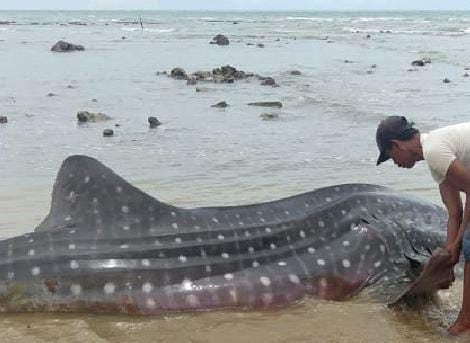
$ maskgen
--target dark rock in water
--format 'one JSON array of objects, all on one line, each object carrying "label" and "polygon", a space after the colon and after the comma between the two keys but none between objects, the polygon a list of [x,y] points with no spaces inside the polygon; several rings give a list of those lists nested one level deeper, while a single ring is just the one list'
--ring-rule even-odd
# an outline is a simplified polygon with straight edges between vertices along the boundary
[{"label": "dark rock in water", "polygon": [[225,36],[221,34],[219,34],[214,37],[213,38],[211,43],[210,41],[210,44],[225,45],[229,45],[229,39]]},{"label": "dark rock in water", "polygon": [[102,113],[93,113],[86,111],[79,111],[77,114],[77,118],[78,122],[82,123],[89,122],[99,122],[109,120],[112,118]]},{"label": "dark rock in water", "polygon": [[414,66],[422,67],[425,66],[425,62],[422,60],[416,60],[412,62],[411,65]]},{"label": "dark rock in water", "polygon": [[214,89],[205,87],[196,87],[195,90],[197,92],[208,92],[215,91]]},{"label": "dark rock in water", "polygon": [[86,49],[81,45],[77,45],[73,44],[60,40],[51,48],[51,51],[58,52],[64,52],[79,51],[83,51]]},{"label": "dark rock in water", "polygon": [[158,71],[155,73],[157,76],[162,75],[167,75],[167,71]]},{"label": "dark rock in water", "polygon": [[172,69],[170,74],[171,76],[172,77],[176,79],[186,79],[187,77],[186,71],[184,69],[180,68],[175,68],[173,69]]},{"label": "dark rock in water", "polygon": [[239,24],[239,22],[235,21],[233,22],[234,26],[235,24]]},{"label": "dark rock in water", "polygon": [[107,129],[103,130],[103,136],[106,137],[110,137],[114,135],[114,131],[111,129]]},{"label": "dark rock in water", "polygon": [[373,64],[369,67],[374,69],[377,68],[377,65],[375,64]]},{"label": "dark rock in water", "polygon": [[445,78],[441,81],[444,83],[451,83],[451,80],[447,78]]},{"label": "dark rock in water", "polygon": [[229,106],[225,101],[222,101],[216,104],[210,106],[212,107],[219,108],[225,108]]},{"label": "dark rock in water", "polygon": [[50,97],[59,96],[57,94],[50,92],[52,93],[48,93],[47,96]]},{"label": "dark rock in water", "polygon": [[467,73],[467,72],[463,74],[463,77],[469,77],[470,76],[469,73]]},{"label": "dark rock in water", "polygon": [[234,76],[237,71],[237,69],[228,65],[226,66],[221,66],[223,67],[213,69],[212,73],[214,74],[212,75],[219,75],[223,76],[230,77]]},{"label": "dark rock in water", "polygon": [[126,36],[122,36],[121,38],[122,40],[126,40],[128,38]]},{"label": "dark rock in water", "polygon": [[371,37],[370,33],[369,35],[368,33],[366,36],[367,39],[370,39]]},{"label": "dark rock in water", "polygon": [[259,116],[264,120],[270,120],[275,119],[279,117],[279,114],[277,113],[269,113],[265,112],[267,113],[263,113]]},{"label": "dark rock in water", "polygon": [[189,78],[186,83],[188,85],[196,85],[198,81],[197,80],[196,78]]},{"label": "dark rock in water", "polygon": [[5,116],[0,116],[0,124],[4,124],[8,122],[8,118]]},{"label": "dark rock in water", "polygon": [[468,71],[469,69],[470,71],[470,67],[465,67],[464,70]]},{"label": "dark rock in water", "polygon": [[92,102],[96,102],[95,103],[99,101],[95,98],[94,99],[93,97]]},{"label": "dark rock in water", "polygon": [[353,61],[349,60],[345,59],[347,60],[344,60],[344,63],[355,63]]},{"label": "dark rock in water", "polygon": [[116,122],[115,127],[120,127],[121,126],[118,122],[117,124]]},{"label": "dark rock in water", "polygon": [[374,74],[374,71],[372,70],[367,70],[366,73],[367,74],[369,75]]},{"label": "dark rock in water", "polygon": [[232,84],[236,81],[235,80],[234,78],[227,78],[226,80],[225,78],[225,83]]},{"label": "dark rock in water", "polygon": [[266,46],[262,43],[258,43],[257,46],[259,48],[263,48]]},{"label": "dark rock in water", "polygon": [[70,89],[76,89],[77,87],[72,85],[68,85],[67,88]]},{"label": "dark rock in water", "polygon": [[301,71],[297,70],[292,70],[291,72],[290,70],[290,75],[297,76],[301,75],[302,74]]},{"label": "dark rock in water", "polygon": [[158,118],[154,116],[150,116],[149,118],[148,116],[148,121],[150,128],[155,128],[161,125],[161,122],[157,119]]},{"label": "dark rock in water", "polygon": [[253,43],[246,43],[247,46],[252,46],[256,44]]},{"label": "dark rock in water", "polygon": [[262,82],[261,85],[266,86],[274,86],[276,83],[274,79],[270,77],[266,77]]},{"label": "dark rock in water", "polygon": [[249,106],[254,106],[271,107],[275,107],[280,108],[283,106],[281,102],[275,101],[271,102],[256,102],[248,103]]}]

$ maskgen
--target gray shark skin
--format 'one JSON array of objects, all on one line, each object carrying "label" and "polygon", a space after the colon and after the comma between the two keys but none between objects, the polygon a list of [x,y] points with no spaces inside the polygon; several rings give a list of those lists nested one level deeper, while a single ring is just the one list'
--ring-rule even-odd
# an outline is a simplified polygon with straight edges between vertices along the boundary
[{"label": "gray shark skin", "polygon": [[366,288],[381,301],[390,302],[416,279],[418,268],[436,247],[444,245],[447,215],[441,207],[381,186],[362,184],[348,184],[329,187],[276,201],[242,206],[184,209],[163,203],[137,189],[96,160],[85,156],[71,156],[63,162],[54,186],[50,213],[34,232],[0,242],[0,312],[47,311],[146,314],[158,314],[166,311],[226,308],[264,308],[288,304],[309,295],[332,300],[348,299]]}]

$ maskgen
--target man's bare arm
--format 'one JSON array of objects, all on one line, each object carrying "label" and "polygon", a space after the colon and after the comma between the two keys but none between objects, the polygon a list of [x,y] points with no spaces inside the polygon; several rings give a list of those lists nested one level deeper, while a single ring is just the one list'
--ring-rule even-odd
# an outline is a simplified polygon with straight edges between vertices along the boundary
[{"label": "man's bare arm", "polygon": [[458,237],[459,232],[462,222],[463,210],[459,190],[455,187],[446,179],[446,180],[439,185],[440,192],[442,200],[446,207],[448,212],[449,218],[448,216],[447,233],[446,248],[453,244]]}]

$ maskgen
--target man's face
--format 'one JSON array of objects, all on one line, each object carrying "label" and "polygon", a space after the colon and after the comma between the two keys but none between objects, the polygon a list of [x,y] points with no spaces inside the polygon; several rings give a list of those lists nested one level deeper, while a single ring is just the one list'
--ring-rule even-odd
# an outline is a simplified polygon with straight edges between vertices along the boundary
[{"label": "man's face", "polygon": [[407,168],[412,168],[416,162],[414,154],[410,149],[406,148],[405,144],[399,141],[391,141],[391,147],[387,151],[388,156],[391,158],[398,167]]}]

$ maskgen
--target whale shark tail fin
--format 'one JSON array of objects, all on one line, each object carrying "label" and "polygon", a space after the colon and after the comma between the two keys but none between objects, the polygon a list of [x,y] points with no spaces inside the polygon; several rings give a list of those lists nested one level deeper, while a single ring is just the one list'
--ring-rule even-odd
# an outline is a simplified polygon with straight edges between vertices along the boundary
[{"label": "whale shark tail fin", "polygon": [[140,223],[141,218],[154,218],[165,212],[171,211],[172,207],[159,201],[138,189],[116,174],[110,169],[91,157],[76,155],[67,158],[62,164],[55,181],[52,196],[50,212],[44,220],[34,231],[54,230],[64,228],[79,227],[84,230],[96,230],[99,226],[104,231],[114,229],[116,223],[126,223],[130,225],[134,223]]}]

